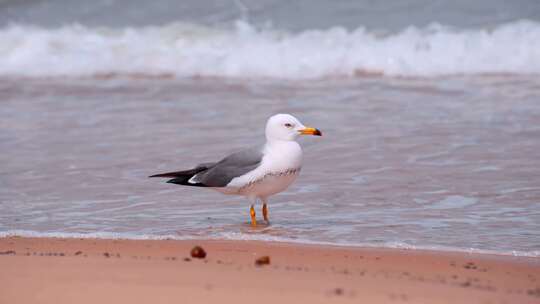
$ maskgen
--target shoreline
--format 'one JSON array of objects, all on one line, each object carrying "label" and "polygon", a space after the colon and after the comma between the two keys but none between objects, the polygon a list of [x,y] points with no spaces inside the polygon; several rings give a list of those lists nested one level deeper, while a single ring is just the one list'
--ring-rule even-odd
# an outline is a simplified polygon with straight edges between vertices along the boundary
[{"label": "shoreline", "polygon": [[[136,302],[166,303],[186,299],[193,299],[195,303],[212,301],[273,303],[280,301],[310,302],[314,303],[366,301],[370,303],[456,303],[479,302],[540,303],[540,258],[483,254],[383,248],[366,248],[255,241],[203,240],[128,240],[106,239],[2,237],[0,243],[0,303],[54,303]],[[203,260],[190,257],[190,250],[196,245],[202,246],[208,254]],[[257,266],[255,260],[265,256],[269,257],[270,265]]]},{"label": "shoreline", "polygon": [[404,243],[395,245],[383,244],[377,245],[365,243],[335,243],[320,241],[300,240],[278,239],[274,238],[270,239],[263,239],[221,238],[217,237],[213,238],[178,237],[173,235],[165,235],[159,236],[147,235],[141,236],[130,234],[106,232],[102,233],[79,233],[61,232],[41,233],[33,231],[19,230],[13,231],[0,232],[0,239],[7,238],[24,238],[37,239],[41,238],[50,239],[83,239],[133,241],[193,241],[212,242],[216,241],[235,242],[256,242],[282,244],[297,246],[317,246],[343,248],[358,249],[379,249],[400,250],[441,253],[474,254],[493,256],[510,257],[540,258],[540,251],[534,251],[510,250],[500,251],[492,249],[466,248],[450,247],[435,245],[417,246]]}]

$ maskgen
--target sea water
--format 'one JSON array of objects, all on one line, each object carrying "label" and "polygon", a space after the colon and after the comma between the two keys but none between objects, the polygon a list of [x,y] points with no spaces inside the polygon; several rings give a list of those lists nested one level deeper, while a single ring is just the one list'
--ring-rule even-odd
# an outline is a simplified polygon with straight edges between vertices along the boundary
[{"label": "sea water", "polygon": [[[287,1],[265,1],[220,3],[159,1],[152,3],[115,1],[93,3],[69,1],[4,2],[0,10],[0,235],[69,236],[86,237],[247,239],[362,246],[420,248],[540,256],[540,70],[540,6],[536,1],[508,4],[502,1],[446,4],[426,1],[384,2],[374,6],[366,1],[298,1],[294,10]],[[248,224],[248,202],[243,197],[224,196],[207,189],[181,187],[146,177],[151,174],[188,168],[201,162],[214,161],[235,150],[263,143],[265,119],[278,112],[292,113],[302,121],[323,131],[323,137],[300,138],[305,153],[303,170],[297,182],[285,192],[270,198],[270,224],[253,230]]]}]

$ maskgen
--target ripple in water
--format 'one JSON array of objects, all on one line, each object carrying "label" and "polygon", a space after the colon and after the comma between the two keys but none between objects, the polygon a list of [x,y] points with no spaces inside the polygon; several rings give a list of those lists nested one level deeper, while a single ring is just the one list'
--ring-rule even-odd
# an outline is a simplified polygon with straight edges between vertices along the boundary
[{"label": "ripple in water", "polygon": [[[100,79],[25,80],[5,78],[1,83],[0,134],[0,233],[6,234],[151,238],[218,238],[251,239],[346,245],[428,248],[534,255],[540,252],[540,226],[539,149],[540,95],[538,78],[525,76],[481,76],[428,79],[366,78],[286,82],[274,80],[248,81],[209,79],[112,78]],[[323,130],[325,136],[318,142],[302,141],[305,152],[305,164],[299,179],[289,190],[272,198],[270,204],[271,225],[254,230],[245,224],[248,218],[248,203],[244,198],[225,196],[202,189],[183,188],[146,178],[149,174],[171,169],[179,169],[220,157],[236,149],[261,142],[265,119],[275,112],[292,112],[304,121]]]}]

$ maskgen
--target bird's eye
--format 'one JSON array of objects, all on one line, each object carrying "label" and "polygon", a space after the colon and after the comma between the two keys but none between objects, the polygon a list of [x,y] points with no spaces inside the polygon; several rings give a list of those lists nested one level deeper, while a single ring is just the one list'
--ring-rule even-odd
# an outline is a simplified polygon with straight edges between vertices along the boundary
[{"label": "bird's eye", "polygon": [[285,123],[284,126],[288,128],[291,128],[293,125],[290,123]]}]

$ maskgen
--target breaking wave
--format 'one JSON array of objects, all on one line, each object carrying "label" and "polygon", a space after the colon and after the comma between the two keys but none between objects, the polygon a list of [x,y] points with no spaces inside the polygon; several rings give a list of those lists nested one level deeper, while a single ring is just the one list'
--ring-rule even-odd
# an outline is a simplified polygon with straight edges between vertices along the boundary
[{"label": "breaking wave", "polygon": [[540,23],[531,21],[517,21],[488,29],[456,29],[436,24],[423,28],[410,27],[392,34],[381,34],[361,28],[351,31],[338,27],[325,30],[310,30],[297,33],[292,33],[270,29],[258,29],[245,22],[237,22],[233,29],[221,29],[181,23],[159,26],[117,29],[88,27],[73,25],[52,29],[21,25],[12,25],[0,30],[0,76],[42,77],[88,77],[108,75],[128,75],[186,77],[218,77],[308,79],[331,77],[348,77],[368,74],[422,77],[452,75],[497,74],[501,73],[518,74],[540,74]]}]

